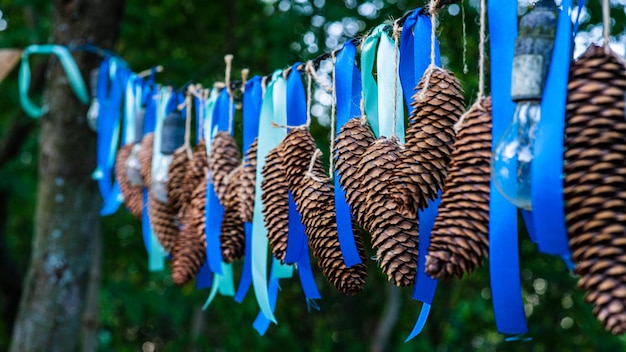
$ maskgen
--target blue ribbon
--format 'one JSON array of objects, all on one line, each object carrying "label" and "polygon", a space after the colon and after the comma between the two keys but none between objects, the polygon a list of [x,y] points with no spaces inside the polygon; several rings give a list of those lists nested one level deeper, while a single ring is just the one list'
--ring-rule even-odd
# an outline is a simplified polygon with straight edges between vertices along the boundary
[{"label": "blue ribbon", "polygon": [[570,254],[566,230],[563,197],[563,145],[565,110],[571,48],[572,23],[568,11],[571,5],[572,0],[564,0],[558,22],[554,48],[551,63],[541,104],[541,118],[538,124],[538,129],[534,149],[534,157],[531,170],[531,197],[533,209],[532,213],[540,251],[547,254],[566,255]]},{"label": "blue ribbon", "polygon": [[[297,68],[302,63],[298,62],[293,65],[287,80],[287,99],[286,103],[287,111],[287,125],[292,126],[297,126],[304,125],[307,119],[306,102],[306,96],[300,73]],[[302,242],[306,242],[306,237],[304,232],[304,228],[296,209],[296,205],[290,192],[289,191],[288,230],[287,246],[284,259],[285,263],[290,264],[298,262],[302,254]]]},{"label": "blue ribbon", "polygon": [[[244,93],[243,100],[243,140],[244,150],[248,150],[253,141],[258,135],[261,106],[263,98],[262,93],[261,80],[261,76],[256,76],[247,82]],[[245,247],[242,274],[235,298],[237,302],[241,303],[245,297],[248,291],[252,281],[251,273],[252,267],[251,253],[252,253],[252,223],[244,223],[245,235]],[[249,162],[247,159],[245,162]]]},{"label": "blue ribbon", "polygon": [[107,57],[102,63],[99,70],[97,97],[99,103],[97,147],[97,167],[92,177],[97,180],[100,191],[104,201],[100,214],[104,216],[109,215],[115,212],[123,200],[119,186],[114,178],[112,173],[120,137],[120,112],[127,81],[131,73],[127,68],[123,67],[123,63],[112,57]]},{"label": "blue ribbon", "polygon": [[[359,71],[355,64],[356,48],[352,42],[347,42],[338,53],[336,59],[335,71],[336,111],[336,135],[331,137],[335,139],[341,129],[350,118],[359,116],[360,112],[361,84],[361,79]],[[335,192],[334,196],[336,211],[336,221],[340,247],[346,267],[351,267],[362,262],[358,252],[352,227],[352,221],[349,207],[347,203],[345,191],[340,186],[338,173],[335,169],[334,182]]]},{"label": "blue ribbon", "polygon": [[[498,331],[505,334],[522,334],[528,332],[527,328],[521,293],[517,229],[517,208],[509,202],[496,189],[492,178],[490,192],[490,214],[489,233],[490,243],[489,254],[491,287],[495,318]],[[504,132],[513,114],[515,106],[511,99],[511,77],[514,53],[515,39],[517,35],[517,4],[513,1],[502,1],[490,0],[488,4],[491,61],[492,121],[492,140],[497,142]],[[492,151],[497,143],[493,142]]]},{"label": "blue ribbon", "polygon": [[[414,110],[411,104],[415,92],[415,88],[431,63],[431,42],[432,24],[430,18],[425,14],[421,13],[421,7],[413,11],[407,18],[404,24],[400,44],[400,50],[399,71],[405,103],[411,114]],[[439,192],[438,197],[430,201],[425,209],[418,212],[419,226],[418,264],[416,282],[413,293],[412,298],[423,303],[418,319],[406,342],[421,333],[428,317],[437,285],[437,280],[430,277],[425,273],[425,260],[428,250],[432,228],[434,224],[441,198],[441,192]],[[440,67],[440,55],[439,44],[436,38],[435,47],[435,64]]]}]

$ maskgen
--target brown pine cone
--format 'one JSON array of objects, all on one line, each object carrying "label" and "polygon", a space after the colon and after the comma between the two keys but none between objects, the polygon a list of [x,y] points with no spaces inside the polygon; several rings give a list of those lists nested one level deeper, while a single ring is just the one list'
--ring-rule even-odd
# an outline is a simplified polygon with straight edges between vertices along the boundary
[{"label": "brown pine cone", "polygon": [[148,194],[148,212],[152,229],[159,242],[168,253],[172,253],[178,236],[179,231],[178,222],[176,218],[176,213],[165,203],[160,202],[153,193],[151,190]]},{"label": "brown pine cone", "polygon": [[626,68],[622,59],[613,53],[606,53],[602,47],[592,45],[570,68],[566,112],[564,150],[564,194],[567,231],[576,273],[581,276],[577,285],[587,292],[584,300],[594,305],[593,312],[607,330],[614,334],[623,334],[626,330],[626,132],[624,96],[626,92]]},{"label": "brown pine cone", "polygon": [[363,228],[370,233],[372,240],[372,246],[377,249],[377,259],[382,270],[396,286],[409,286],[415,282],[417,264],[418,244],[418,229],[417,216],[400,207],[393,199],[395,173],[401,162],[401,150],[396,140],[382,137],[367,148],[359,163],[356,178],[361,181],[360,188],[365,196],[365,203],[358,205],[364,212]]},{"label": "brown pine cone", "polygon": [[142,139],[141,143],[141,147],[139,151],[138,156],[141,167],[140,171],[143,183],[145,187],[150,188],[152,184],[152,159],[153,155],[154,133],[147,133]]},{"label": "brown pine cone", "polygon": [[239,165],[240,155],[236,142],[228,132],[222,131],[216,134],[213,139],[213,143],[211,149],[211,154],[209,157],[210,176],[217,196],[221,205],[225,204],[226,193],[228,185],[225,181],[228,175]]},{"label": "brown pine cone", "polygon": [[[465,109],[463,93],[460,83],[450,71],[438,68],[434,68],[426,72],[416,88],[418,92],[414,95],[412,106],[415,110],[411,114],[406,135],[406,142],[401,163],[397,173],[398,177],[395,186],[399,189],[395,192],[398,201],[402,207],[406,207],[411,213],[416,214],[418,209],[423,209],[428,205],[428,201],[436,198],[443,186],[451,156],[454,140],[454,125],[463,113]],[[430,76],[425,94],[421,94],[427,81],[425,80]]]},{"label": "brown pine cone", "polygon": [[195,147],[193,151],[192,159],[188,161],[182,183],[179,197],[181,206],[178,215],[178,219],[183,219],[186,209],[191,202],[191,195],[201,181],[202,183],[208,172],[208,158],[206,152],[206,147],[205,140],[201,140]]},{"label": "brown pine cone", "polygon": [[339,176],[339,184],[345,192],[347,202],[350,207],[352,215],[360,225],[364,222],[364,213],[363,206],[365,203],[365,195],[361,189],[360,180],[356,177],[358,164],[360,160],[369,146],[374,143],[375,138],[365,121],[359,118],[352,118],[342,128],[337,136],[334,149],[334,155],[336,162],[336,169]]},{"label": "brown pine cone", "polygon": [[360,237],[354,236],[360,256],[363,262],[348,268],[345,265],[339,242],[335,220],[334,187],[331,181],[324,179],[325,175],[320,158],[314,158],[314,166],[311,174],[307,173],[311,161],[316,151],[315,144],[309,132],[303,129],[292,129],[282,142],[279,150],[283,161],[290,190],[292,191],[297,210],[301,213],[305,231],[314,255],[324,275],[337,290],[345,294],[355,294],[362,290],[367,275],[364,246]]},{"label": "brown pine cone", "polygon": [[120,147],[116,156],[115,170],[116,178],[120,186],[121,191],[124,197],[124,201],[131,214],[138,219],[141,218],[143,207],[143,186],[138,186],[129,181],[126,170],[126,162],[133,148],[133,144],[128,144]]},{"label": "brown pine cone", "polygon": [[254,207],[254,202],[256,182],[256,173],[258,140],[255,139],[246,153],[244,160],[243,171],[241,174],[241,186],[239,189],[239,197],[240,201],[239,206],[241,219],[245,222],[252,222],[252,219]]},{"label": "brown pine cone", "polygon": [[288,202],[288,187],[283,165],[283,161],[279,153],[280,146],[271,151],[267,156],[265,160],[265,164],[262,170],[261,194],[261,198],[263,205],[263,214],[268,234],[269,245],[275,258],[284,263],[286,251],[288,232],[288,215],[289,211]]},{"label": "brown pine cone", "polygon": [[182,146],[175,151],[172,155],[172,159],[168,169],[168,178],[166,186],[168,202],[168,206],[173,214],[177,215],[181,208],[183,200],[182,198],[183,194],[183,184],[186,172],[187,166],[190,160],[185,146]]},{"label": "brown pine cone", "polygon": [[241,186],[241,176],[244,167],[240,166],[233,171],[227,180],[228,186],[225,199],[224,211],[224,215],[221,227],[220,244],[224,263],[230,263],[237,259],[243,258],[245,245],[245,239],[244,224],[240,216],[240,208],[239,189]]},{"label": "brown pine cone", "polygon": [[488,237],[489,215],[491,147],[492,143],[491,130],[491,96],[470,107],[457,134],[451,161],[437,217],[433,228],[429,250],[426,260],[426,273],[432,277],[440,279],[447,279],[454,275],[461,277],[465,273],[470,273],[478,266],[482,266],[484,258],[488,256],[489,244]]},{"label": "brown pine cone", "polygon": [[183,285],[195,277],[206,258],[205,216],[206,188],[208,180],[208,173],[197,185],[191,196],[191,202],[181,221],[182,225],[182,229],[176,240],[175,250],[172,254],[172,278],[174,283],[178,285]]}]

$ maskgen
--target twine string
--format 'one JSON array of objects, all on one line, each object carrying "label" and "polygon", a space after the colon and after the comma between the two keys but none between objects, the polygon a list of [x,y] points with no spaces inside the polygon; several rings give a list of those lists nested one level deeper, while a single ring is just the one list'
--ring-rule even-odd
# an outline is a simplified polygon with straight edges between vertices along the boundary
[{"label": "twine string", "polygon": [[315,165],[316,160],[322,153],[320,149],[316,149],[316,151],[312,154],[308,170],[305,175],[305,177],[308,177],[312,179],[317,182],[322,183],[328,182],[331,178],[320,178],[316,176],[313,172]]},{"label": "twine string", "polygon": [[463,71],[464,75],[469,73],[469,69],[467,63],[467,32],[466,17],[466,13],[464,4],[464,0],[462,0],[461,3],[462,28],[463,44],[462,60],[463,62]]},{"label": "twine string", "polygon": [[485,0],[481,0],[480,4],[480,8],[479,45],[479,83],[477,101],[481,101],[484,97],[485,85],[485,56],[486,48],[485,50],[486,36],[486,7]]},{"label": "twine string", "polygon": [[336,106],[337,102],[336,89],[336,51],[332,51],[331,56],[333,69],[331,74],[332,86],[331,111],[330,116],[331,120],[330,125],[330,135],[329,170],[329,174],[331,178],[334,173],[334,156],[335,136],[337,127],[336,124]]},{"label": "twine string", "polygon": [[607,55],[610,51],[610,47],[609,43],[610,39],[610,24],[611,20],[610,15],[610,5],[609,0],[603,0],[602,4],[603,26],[603,47]]}]

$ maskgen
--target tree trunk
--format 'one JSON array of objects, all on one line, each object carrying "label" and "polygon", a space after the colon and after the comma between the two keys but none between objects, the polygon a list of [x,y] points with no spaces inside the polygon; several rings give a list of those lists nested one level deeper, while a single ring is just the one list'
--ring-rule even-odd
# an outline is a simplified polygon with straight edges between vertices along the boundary
[{"label": "tree trunk", "polygon": [[[99,226],[99,209],[102,203],[95,183],[90,177],[96,166],[96,139],[86,122],[87,106],[80,104],[69,86],[63,69],[56,58],[51,58],[47,76],[47,86],[44,95],[44,115],[41,120],[38,193],[35,220],[35,235],[29,271],[25,283],[18,315],[13,332],[11,351],[75,351],[80,337],[81,321],[94,248],[93,237]],[[111,48],[117,38],[123,7],[123,0],[55,0],[53,4],[53,43],[65,45],[90,43],[104,48]],[[101,59],[91,53],[74,53],[76,62],[84,77],[89,77],[88,72],[97,66]]]}]

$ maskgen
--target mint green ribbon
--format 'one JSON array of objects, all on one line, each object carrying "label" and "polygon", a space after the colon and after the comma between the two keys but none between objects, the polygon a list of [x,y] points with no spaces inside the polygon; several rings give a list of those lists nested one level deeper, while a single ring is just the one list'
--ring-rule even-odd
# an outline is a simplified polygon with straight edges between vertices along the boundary
[{"label": "mint green ribbon", "polygon": [[19,92],[21,105],[26,114],[32,118],[40,118],[43,114],[43,109],[35,105],[30,99],[28,95],[28,90],[30,85],[31,75],[29,61],[30,54],[53,54],[58,57],[66,73],[69,83],[80,102],[84,104],[89,104],[89,98],[85,84],[81,74],[72,56],[66,47],[57,45],[30,45],[23,51],[19,75]]},{"label": "mint green ribbon", "polygon": [[[163,125],[166,115],[167,104],[171,95],[171,88],[166,87],[162,87],[159,92],[159,96],[157,101],[155,125],[153,150],[152,167],[151,171],[153,180],[157,168],[161,160],[162,156],[160,152],[161,140],[161,136]],[[164,270],[164,259],[167,254],[165,250],[159,242],[153,231],[151,231],[150,241],[149,262],[149,269],[151,272]]]},{"label": "mint green ribbon", "polygon": [[399,50],[396,46],[395,42],[391,39],[387,32],[383,32],[381,36],[377,53],[377,66],[378,88],[377,92],[378,104],[379,132],[381,136],[391,137],[394,133],[394,119],[396,120],[395,127],[395,134],[398,138],[400,145],[404,144],[404,104],[398,67],[399,59]]},{"label": "mint green ribbon", "polygon": [[367,119],[373,132],[376,137],[380,136],[378,113],[378,96],[376,80],[373,75],[374,64],[376,57],[377,48],[382,34],[384,31],[385,25],[379,25],[373,29],[363,42],[361,54],[361,65],[362,87],[364,103],[364,108]]},{"label": "mint green ribbon", "polygon": [[257,158],[255,200],[253,216],[252,251],[251,255],[252,267],[252,281],[256,299],[260,309],[264,316],[272,322],[277,323],[275,316],[269,302],[267,269],[268,247],[267,230],[262,212],[261,185],[263,178],[261,171],[265,164],[265,159],[269,152],[279,144],[286,134],[285,129],[272,127],[272,122],[282,125],[286,124],[286,113],[275,114],[275,104],[281,110],[281,96],[286,99],[286,82],[282,75],[282,71],[278,70],[273,73],[271,81],[267,87],[261,108],[259,127]]},{"label": "mint green ribbon", "polygon": [[221,266],[222,270],[222,274],[214,273],[213,280],[211,290],[209,295],[205,303],[202,308],[204,311],[208,308],[216,296],[218,292],[224,296],[235,296],[235,290],[233,276],[232,264],[228,264],[222,261]]}]

